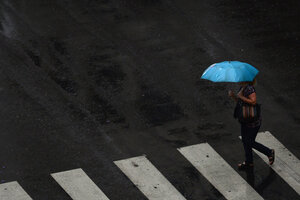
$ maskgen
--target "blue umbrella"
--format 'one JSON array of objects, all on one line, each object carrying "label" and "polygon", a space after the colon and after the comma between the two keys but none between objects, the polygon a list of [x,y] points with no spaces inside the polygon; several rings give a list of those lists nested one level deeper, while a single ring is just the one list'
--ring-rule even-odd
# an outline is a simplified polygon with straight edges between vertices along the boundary
[{"label": "blue umbrella", "polygon": [[223,61],[225,62],[216,63],[207,68],[204,72],[201,77],[201,79],[206,79],[215,82],[242,82],[253,81],[253,80],[258,73],[259,72],[256,68],[251,65],[247,63],[236,61]]}]

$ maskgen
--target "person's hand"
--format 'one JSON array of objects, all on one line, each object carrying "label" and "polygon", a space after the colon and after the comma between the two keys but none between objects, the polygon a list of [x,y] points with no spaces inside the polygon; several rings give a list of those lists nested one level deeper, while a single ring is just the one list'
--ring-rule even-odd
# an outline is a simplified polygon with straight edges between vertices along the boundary
[{"label": "person's hand", "polygon": [[242,98],[243,96],[243,90],[241,90],[237,95],[238,98]]},{"label": "person's hand", "polygon": [[231,91],[233,90],[229,90],[228,93],[229,98],[230,97],[234,97],[236,95]]}]

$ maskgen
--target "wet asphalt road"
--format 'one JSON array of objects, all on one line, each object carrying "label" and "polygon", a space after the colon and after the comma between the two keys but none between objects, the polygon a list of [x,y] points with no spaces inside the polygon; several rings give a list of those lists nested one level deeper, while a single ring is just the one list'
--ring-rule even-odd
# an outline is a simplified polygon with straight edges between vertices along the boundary
[{"label": "wet asphalt road", "polygon": [[[300,4],[298,0],[290,1],[268,0],[264,1],[208,0],[174,1],[135,0],[93,0],[21,1],[1,0],[0,5],[0,137],[0,167],[0,182],[17,181],[33,199],[70,199],[49,174],[81,167],[111,200],[126,199],[147,199],[112,162],[144,154],[188,200],[225,199],[176,149],[183,146],[207,142],[235,169],[237,163],[244,160],[242,145],[238,138],[240,129],[238,122],[232,118],[234,104],[227,96],[227,90],[239,88],[233,84],[218,84],[199,79],[202,73],[210,64],[226,60],[236,60],[248,62],[259,69],[257,90],[258,100],[262,105],[263,122],[260,131],[269,131],[300,159],[299,131],[300,125],[300,96],[299,43],[300,35],[299,12]],[[249,182],[264,199],[299,199],[297,193],[256,155],[254,176],[241,172],[237,172]]]}]

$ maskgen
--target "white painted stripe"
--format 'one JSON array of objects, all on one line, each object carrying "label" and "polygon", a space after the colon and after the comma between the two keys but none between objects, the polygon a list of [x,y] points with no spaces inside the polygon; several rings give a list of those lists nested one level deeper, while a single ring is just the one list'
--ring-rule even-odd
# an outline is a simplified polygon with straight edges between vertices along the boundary
[{"label": "white painted stripe", "polygon": [[10,182],[8,183],[0,184],[0,199],[3,200],[32,200],[32,199],[23,189],[18,183],[19,182]]},{"label": "white painted stripe", "polygon": [[148,159],[144,156],[137,157],[126,159],[118,161],[113,161],[123,172],[139,189],[148,199],[153,200],[186,200],[167,179],[162,175]]},{"label": "white painted stripe", "polygon": [[56,173],[51,174],[51,175],[58,183],[69,195],[73,200],[109,200],[106,196],[95,184],[86,174],[82,169],[75,169],[73,170]]},{"label": "white painted stripe", "polygon": [[[294,155],[281,143],[268,131],[264,132],[260,132],[257,134],[256,141],[265,145],[269,147],[270,148],[275,150],[275,161],[273,165],[271,165],[274,171],[284,179],[299,195],[300,193],[300,162],[298,158]],[[265,155],[261,153],[256,150],[253,150],[268,164],[269,164],[268,157]]]},{"label": "white painted stripe", "polygon": [[183,156],[188,159],[195,168],[223,195],[226,199],[233,200],[264,200],[242,177],[218,154],[208,143],[202,143],[200,144],[184,147],[178,149]]}]

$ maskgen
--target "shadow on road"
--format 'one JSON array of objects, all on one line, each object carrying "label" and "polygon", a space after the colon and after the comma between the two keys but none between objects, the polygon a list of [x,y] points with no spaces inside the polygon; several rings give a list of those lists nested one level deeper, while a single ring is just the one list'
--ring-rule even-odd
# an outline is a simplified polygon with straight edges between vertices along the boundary
[{"label": "shadow on road", "polygon": [[249,184],[260,194],[262,194],[265,189],[276,179],[276,174],[272,168],[269,168],[269,172],[267,176],[262,181],[255,185],[255,174],[253,169],[249,169],[245,171],[247,175],[246,179],[248,183]]}]

